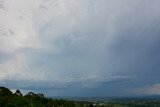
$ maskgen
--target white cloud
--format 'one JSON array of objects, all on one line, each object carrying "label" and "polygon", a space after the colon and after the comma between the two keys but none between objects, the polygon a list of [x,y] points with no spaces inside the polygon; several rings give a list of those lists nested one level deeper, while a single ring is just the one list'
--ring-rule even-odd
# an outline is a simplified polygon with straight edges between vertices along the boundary
[{"label": "white cloud", "polygon": [[[1,10],[0,15],[1,15],[0,22],[1,23],[0,30],[0,52],[4,52],[10,54],[8,55],[14,57],[6,62],[4,62],[0,65],[1,73],[1,80],[8,78],[13,78],[17,75],[16,79],[20,78],[23,79],[27,78],[30,79],[35,79],[40,80],[37,78],[43,79],[46,75],[41,75],[43,71],[39,72],[37,68],[34,72],[30,69],[28,65],[33,60],[29,58],[31,58],[38,53],[55,53],[64,48],[55,44],[56,40],[62,37],[63,38],[71,38],[70,39],[72,43],[76,43],[81,38],[86,38],[85,29],[88,27],[80,23],[82,22],[83,24],[88,16],[88,1],[76,1],[72,0],[67,2],[63,0],[58,1],[54,1],[48,0],[49,1],[39,0],[17,0],[16,2],[12,0],[10,1],[4,1],[3,4],[4,10]],[[70,37],[70,33],[74,32],[75,29],[78,29],[83,33],[80,35],[85,37],[76,37],[73,33]],[[18,51],[24,49],[32,49],[34,52],[26,52]],[[57,73],[51,73],[52,75]],[[50,72],[55,72],[53,71],[47,71]]]}]

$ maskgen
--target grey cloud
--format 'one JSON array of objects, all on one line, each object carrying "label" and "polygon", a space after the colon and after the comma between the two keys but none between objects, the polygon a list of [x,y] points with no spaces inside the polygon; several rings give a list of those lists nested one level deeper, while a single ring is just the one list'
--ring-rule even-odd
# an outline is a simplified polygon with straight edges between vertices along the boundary
[{"label": "grey cloud", "polygon": [[[14,80],[15,87],[20,87],[17,85],[28,86],[28,89],[32,87],[36,89],[39,88],[60,88],[64,86],[67,91],[61,90],[59,92],[69,95],[71,90],[77,90],[78,94],[76,95],[85,94],[91,90],[91,93],[97,95],[104,95],[95,91],[102,91],[108,90],[107,94],[114,95],[116,94],[111,90],[117,91],[115,88],[119,88],[117,95],[130,94],[123,91],[124,88],[132,88],[149,84],[153,84],[160,80],[157,75],[159,74],[159,46],[160,41],[159,37],[160,31],[159,21],[160,13],[159,9],[160,5],[160,1],[156,0],[152,1],[148,0],[136,0],[132,1],[124,0],[117,1],[105,0],[100,1],[96,0],[92,1],[88,0],[77,1],[73,0],[65,1],[66,0],[54,1],[50,0],[46,1],[42,1],[34,0],[32,5],[29,1],[18,1],[21,5],[17,6],[17,2],[10,2],[8,6],[8,13],[2,14],[3,17],[7,25],[1,24],[6,29],[10,29],[10,33],[4,30],[1,34],[4,33],[7,35],[16,34],[11,37],[9,36],[1,38],[0,55],[0,62],[2,65],[4,72],[6,69],[9,73],[11,69],[10,75],[17,75],[17,80]],[[7,81],[8,75],[2,71],[5,76],[2,80]],[[19,19],[19,13],[21,17],[24,13],[24,19]],[[4,64],[2,63],[8,60],[11,63]],[[80,83],[81,85],[77,87],[76,83]],[[33,81],[33,85],[28,85]],[[10,19],[11,15],[15,18]],[[15,8],[14,9],[11,5],[12,3]],[[92,87],[87,89],[83,87]],[[8,82],[4,83],[9,86]],[[14,59],[10,60],[14,55]],[[54,92],[50,90],[48,93]]]}]

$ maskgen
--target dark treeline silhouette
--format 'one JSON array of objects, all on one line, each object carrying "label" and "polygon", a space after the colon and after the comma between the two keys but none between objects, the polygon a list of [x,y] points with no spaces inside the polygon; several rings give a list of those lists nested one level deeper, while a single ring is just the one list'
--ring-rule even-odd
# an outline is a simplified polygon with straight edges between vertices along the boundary
[{"label": "dark treeline silhouette", "polygon": [[72,100],[54,99],[44,97],[44,95],[40,93],[38,94],[31,92],[27,93],[29,94],[23,95],[20,90],[16,90],[16,92],[14,93],[9,89],[5,87],[0,87],[0,107],[160,107],[160,100],[155,100],[133,99],[126,99],[110,100],[108,101],[106,100],[99,102],[99,100],[93,101],[80,101]]},{"label": "dark treeline silhouette", "polygon": [[23,96],[20,90],[16,90],[15,94],[14,92],[13,94],[8,88],[4,87],[0,87],[0,107],[89,107],[93,104],[89,102],[72,101],[69,101],[61,99],[57,99],[45,98],[43,94],[39,93],[40,94],[36,94],[32,92],[30,92],[27,94]]}]

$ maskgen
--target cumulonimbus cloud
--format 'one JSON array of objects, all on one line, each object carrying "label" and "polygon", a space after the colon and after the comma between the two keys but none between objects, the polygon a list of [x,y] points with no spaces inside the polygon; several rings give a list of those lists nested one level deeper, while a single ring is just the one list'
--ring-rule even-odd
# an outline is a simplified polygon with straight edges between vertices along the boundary
[{"label": "cumulonimbus cloud", "polygon": [[[82,1],[74,0],[20,0],[1,0],[0,3],[0,74],[0,81],[15,81],[14,84],[21,84],[22,86],[17,85],[17,87],[24,87],[23,83],[18,83],[25,80],[24,84],[29,87],[30,81],[38,85],[36,87],[45,87],[45,83],[49,83],[46,87],[60,87],[66,84],[82,83],[81,87],[94,87],[104,82],[119,80],[128,78],[133,80],[132,76],[138,76],[141,78],[144,72],[150,72],[142,65],[144,64],[151,68],[155,65],[149,63],[151,59],[146,56],[152,56],[150,52],[152,47],[156,47],[154,43],[158,44],[159,40],[157,37],[159,29],[159,25],[156,24],[159,20],[160,14],[159,10],[160,4],[158,0],[153,1],[145,0],[138,1],[138,0],[131,1],[123,0],[118,1],[104,0],[99,1],[97,0],[89,1],[91,0],[80,0]],[[62,84],[60,86],[56,84]]]}]

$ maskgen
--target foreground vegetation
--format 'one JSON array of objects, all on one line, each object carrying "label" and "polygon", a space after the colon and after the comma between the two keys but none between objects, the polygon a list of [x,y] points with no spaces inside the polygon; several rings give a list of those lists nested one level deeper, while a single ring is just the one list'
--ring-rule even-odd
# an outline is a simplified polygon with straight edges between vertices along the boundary
[{"label": "foreground vegetation", "polygon": [[108,100],[98,101],[99,100],[91,101],[81,101],[75,100],[73,101],[69,100],[57,99],[45,98],[43,94],[39,93],[40,94],[36,94],[32,92],[30,92],[27,94],[23,96],[19,89],[14,93],[12,93],[9,89],[4,87],[0,87],[0,107],[160,107],[160,101],[158,100],[139,100],[135,99],[129,100],[121,100],[123,99],[117,100],[112,100],[106,101]]},{"label": "foreground vegetation", "polygon": [[91,103],[86,101],[82,102],[78,101],[70,101],[59,99],[57,99],[45,98],[44,95],[39,93],[40,94],[34,94],[33,92],[29,92],[29,93],[23,96],[22,93],[18,90],[14,93],[12,93],[9,89],[4,87],[0,87],[0,107],[89,107],[93,104]]}]

